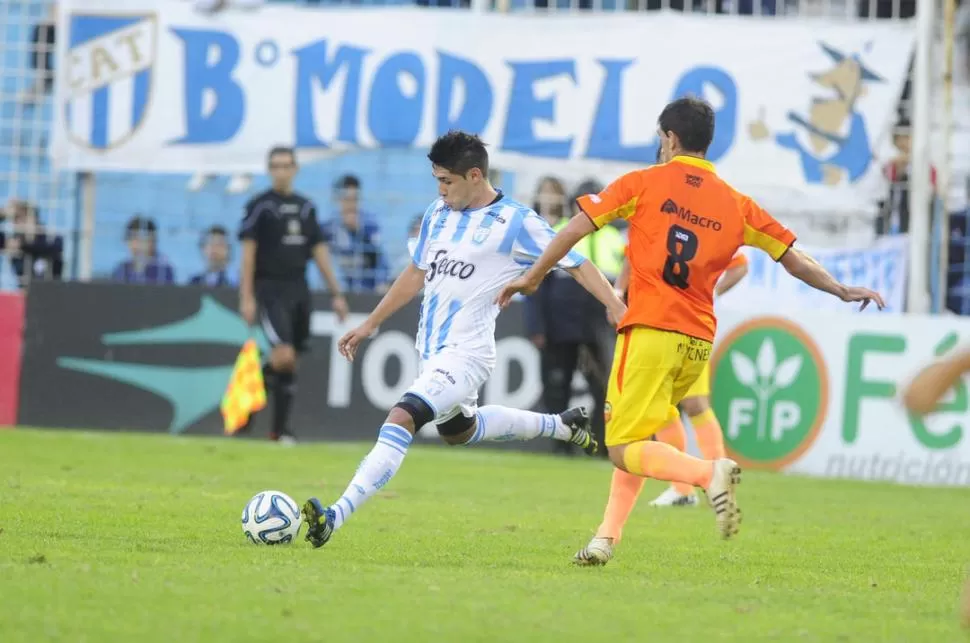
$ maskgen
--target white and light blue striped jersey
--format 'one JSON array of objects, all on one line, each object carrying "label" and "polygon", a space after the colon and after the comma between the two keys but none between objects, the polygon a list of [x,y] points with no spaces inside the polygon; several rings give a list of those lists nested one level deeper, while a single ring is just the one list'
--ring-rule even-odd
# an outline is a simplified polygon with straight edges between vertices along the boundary
[{"label": "white and light blue striped jersey", "polygon": [[[423,360],[448,348],[457,350],[491,362],[495,357],[495,320],[500,310],[495,301],[501,289],[535,262],[555,235],[548,223],[528,207],[500,193],[497,199],[484,208],[453,211],[440,199],[431,204],[424,215],[419,234],[411,252],[413,264],[426,272],[424,292],[415,346]],[[581,255],[571,252],[558,263],[559,268],[575,268],[585,261]]]}]

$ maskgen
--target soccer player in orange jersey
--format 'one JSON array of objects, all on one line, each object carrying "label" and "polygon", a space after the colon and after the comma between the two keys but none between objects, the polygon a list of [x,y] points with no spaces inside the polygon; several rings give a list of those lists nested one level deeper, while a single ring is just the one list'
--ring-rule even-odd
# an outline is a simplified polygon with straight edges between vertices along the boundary
[{"label": "soccer player in orange jersey", "polygon": [[[685,395],[678,408],[689,418],[702,457],[709,460],[715,460],[725,457],[722,429],[710,405],[710,378],[709,365],[704,370]],[[649,505],[660,507],[675,506],[697,506],[697,496],[692,485],[681,483],[673,483]],[[748,260],[744,252],[737,252],[715,285],[715,296],[719,297],[739,283],[748,273]],[[686,451],[686,432],[679,413],[677,417],[655,436],[657,440],[667,443],[681,451]],[[624,297],[628,288],[630,268],[629,260],[625,260],[621,272],[616,281],[615,288],[620,296]]]},{"label": "soccer player in orange jersey", "polygon": [[620,216],[629,222],[631,280],[627,313],[618,324],[619,334],[607,395],[606,445],[615,469],[604,520],[592,541],[574,557],[579,564],[605,564],[610,558],[645,477],[688,484],[705,490],[723,538],[736,534],[741,519],[735,496],[741,468],[731,459],[701,460],[651,438],[678,417],[677,406],[706,367],[715,333],[714,285],[742,244],[760,248],[806,284],[852,302],[885,304],[878,293],[864,288],[844,286],[832,277],[821,265],[792,246],[796,237],[748,197],[736,191],[718,176],[712,164],[704,159],[714,133],[714,113],[708,102],[687,97],[668,104],[657,122],[664,163],[623,175],[599,194],[582,196],[577,202],[587,216],[574,218],[556,236],[531,268],[503,289],[497,303],[506,306],[515,293],[533,293],[549,271],[583,237]]}]

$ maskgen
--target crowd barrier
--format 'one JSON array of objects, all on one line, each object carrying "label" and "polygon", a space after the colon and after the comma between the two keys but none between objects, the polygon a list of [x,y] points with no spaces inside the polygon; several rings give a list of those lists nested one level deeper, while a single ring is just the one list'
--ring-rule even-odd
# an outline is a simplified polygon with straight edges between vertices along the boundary
[{"label": "crowd barrier", "polygon": [[[146,431],[214,435],[223,431],[218,408],[239,349],[251,332],[237,314],[238,293],[233,289],[178,288],[137,285],[34,283],[27,300],[25,354],[21,380],[19,422],[26,425],[66,428]],[[353,324],[359,324],[379,300],[374,296],[350,296],[352,315],[342,326],[329,308],[329,296],[314,294],[310,349],[301,362],[292,424],[304,439],[370,440],[391,408],[414,378],[418,367],[413,337],[418,313],[417,302],[410,304],[386,322],[352,365],[336,353],[336,340]],[[482,401],[531,409],[541,395],[538,352],[524,336],[521,309],[515,305],[498,319],[498,366],[482,393]],[[259,332],[254,337],[266,348],[265,338]]]},{"label": "crowd barrier", "polygon": [[8,293],[0,291],[0,428],[11,426],[16,423],[23,332],[24,328],[24,296],[18,292]]},{"label": "crowd barrier", "polygon": [[881,315],[801,311],[759,313],[746,308],[720,311],[718,335],[712,359],[712,404],[724,428],[726,446],[734,457],[745,466],[818,476],[892,481],[909,484],[970,485],[970,442],[966,434],[970,408],[966,382],[960,381],[935,414],[923,419],[906,414],[900,403],[899,393],[919,368],[970,339],[970,321],[965,318],[891,314]]},{"label": "crowd barrier", "polygon": [[[729,453],[747,467],[818,476],[892,481],[907,484],[970,485],[970,441],[967,436],[970,402],[965,381],[959,383],[933,415],[925,419],[909,416],[899,404],[898,393],[920,366],[970,340],[970,319],[889,314],[871,316],[840,312],[768,311],[723,307],[712,362],[712,404],[722,424]],[[233,290],[60,283],[34,283],[27,298],[18,415],[19,424],[46,427],[216,435],[222,430],[218,407],[238,350],[251,333],[236,312],[237,295]],[[378,300],[371,296],[356,296],[349,301],[354,312],[345,325],[338,324],[325,295],[314,295],[311,349],[302,362],[293,420],[302,437],[309,440],[369,440],[417,372],[417,356],[412,344],[418,304],[409,305],[385,323],[352,365],[336,355],[335,342],[350,324],[358,324]],[[539,353],[523,335],[522,310],[515,305],[497,321],[498,359],[494,374],[481,393],[482,402],[534,409],[541,395]],[[17,328],[16,304],[0,306],[0,349],[15,348],[10,331]],[[3,386],[17,378],[4,359]]]}]

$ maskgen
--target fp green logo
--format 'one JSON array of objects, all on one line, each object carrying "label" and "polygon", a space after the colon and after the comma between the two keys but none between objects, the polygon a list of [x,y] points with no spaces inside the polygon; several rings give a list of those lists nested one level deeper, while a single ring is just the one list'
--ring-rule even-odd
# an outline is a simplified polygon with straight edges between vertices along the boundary
[{"label": "fp green logo", "polygon": [[719,342],[712,360],[712,401],[714,410],[725,431],[725,445],[730,457],[751,468],[779,470],[799,458],[814,442],[825,419],[828,399],[828,380],[825,365],[818,347],[806,333],[784,318],[762,317],[740,325]]}]

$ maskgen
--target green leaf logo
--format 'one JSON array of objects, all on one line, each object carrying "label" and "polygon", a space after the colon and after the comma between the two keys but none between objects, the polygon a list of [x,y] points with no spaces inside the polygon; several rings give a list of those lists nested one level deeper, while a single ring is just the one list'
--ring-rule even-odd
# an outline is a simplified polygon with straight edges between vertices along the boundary
[{"label": "green leaf logo", "polygon": [[803,330],[783,318],[767,317],[753,320],[739,326],[718,343],[712,361],[712,401],[715,412],[725,430],[726,446],[732,457],[750,467],[766,469],[780,469],[800,457],[814,442],[823,423],[827,409],[828,383],[826,367],[817,346]]}]

